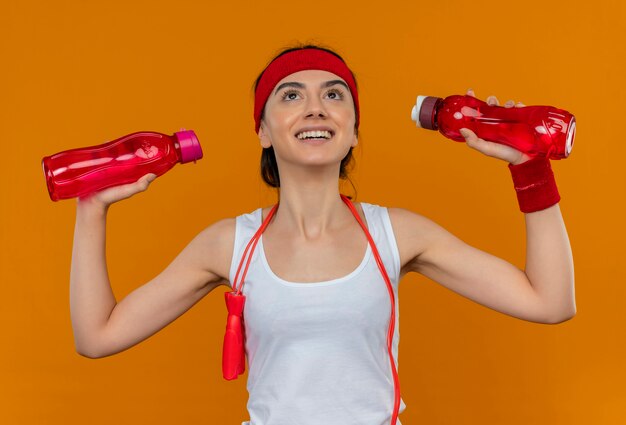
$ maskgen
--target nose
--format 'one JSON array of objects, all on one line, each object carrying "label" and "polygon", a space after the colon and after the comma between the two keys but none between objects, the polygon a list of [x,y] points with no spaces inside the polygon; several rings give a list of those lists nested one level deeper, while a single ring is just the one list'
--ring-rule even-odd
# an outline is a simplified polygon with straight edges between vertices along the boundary
[{"label": "nose", "polygon": [[306,113],[306,117],[316,117],[323,118],[327,117],[327,112],[324,105],[319,98],[314,96],[310,97],[307,103]]}]

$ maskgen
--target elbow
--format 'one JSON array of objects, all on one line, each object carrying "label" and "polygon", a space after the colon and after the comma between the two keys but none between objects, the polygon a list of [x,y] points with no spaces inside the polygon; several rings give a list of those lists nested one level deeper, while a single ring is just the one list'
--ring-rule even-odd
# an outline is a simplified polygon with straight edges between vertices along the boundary
[{"label": "elbow", "polygon": [[83,357],[94,359],[106,357],[113,354],[111,341],[104,332],[104,329],[83,329],[75,327],[74,330],[74,346],[76,353]]},{"label": "elbow", "polygon": [[74,348],[78,354],[89,359],[99,359],[106,356],[104,353],[92,344],[79,343],[78,341],[74,341]]},{"label": "elbow", "polygon": [[549,324],[559,324],[570,320],[574,318],[576,314],[576,309],[575,305],[572,309],[564,314],[563,313],[549,317],[544,323]]},{"label": "elbow", "polygon": [[75,338],[75,351],[81,356],[92,359],[97,359],[111,356],[124,350],[119,348],[119,344],[116,344],[109,339],[104,338],[101,336],[98,338],[90,338],[86,340],[78,339]]},{"label": "elbow", "polygon": [[96,353],[88,351],[80,350],[76,350],[77,353],[83,357],[91,359],[97,359],[103,357]]},{"label": "elbow", "polygon": [[88,347],[83,347],[76,345],[75,348],[76,351],[80,356],[92,359],[96,359],[104,357],[103,355],[96,350],[93,349]]},{"label": "elbow", "polygon": [[563,316],[556,319],[551,319],[548,321],[547,321],[543,323],[555,325],[562,323],[572,319],[575,315],[569,315],[567,316]]},{"label": "elbow", "polygon": [[96,344],[92,342],[80,341],[75,339],[75,350],[80,356],[92,359],[96,359],[105,357],[108,355]]}]

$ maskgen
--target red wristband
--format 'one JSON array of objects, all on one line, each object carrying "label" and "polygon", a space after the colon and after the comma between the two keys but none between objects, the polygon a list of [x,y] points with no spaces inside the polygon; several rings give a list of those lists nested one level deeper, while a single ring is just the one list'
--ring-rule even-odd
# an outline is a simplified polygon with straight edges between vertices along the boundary
[{"label": "red wristband", "polygon": [[553,173],[550,164],[550,160],[544,157],[536,157],[517,165],[509,164],[508,166],[512,175],[514,186],[517,196],[521,212],[528,213],[545,209],[559,202],[560,198]]}]

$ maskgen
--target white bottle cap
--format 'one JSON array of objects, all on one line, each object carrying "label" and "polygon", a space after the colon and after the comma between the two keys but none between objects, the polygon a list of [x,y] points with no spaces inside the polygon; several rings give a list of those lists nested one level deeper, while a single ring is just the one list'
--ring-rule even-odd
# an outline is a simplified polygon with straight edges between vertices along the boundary
[{"label": "white bottle cap", "polygon": [[411,118],[414,122],[415,120],[416,125],[418,128],[422,128],[422,126],[419,119],[421,107],[424,100],[427,96],[418,95],[417,98],[416,105],[412,107]]},{"label": "white bottle cap", "polygon": [[576,127],[576,123],[575,118],[572,118],[568,130],[566,137],[565,155],[566,159],[570,154],[574,144],[575,133]]}]

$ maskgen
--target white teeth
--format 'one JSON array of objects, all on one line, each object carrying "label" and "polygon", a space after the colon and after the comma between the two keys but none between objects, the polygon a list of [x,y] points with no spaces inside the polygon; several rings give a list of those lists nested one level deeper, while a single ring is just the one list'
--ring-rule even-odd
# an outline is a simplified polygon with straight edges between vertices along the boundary
[{"label": "white teeth", "polygon": [[321,138],[330,139],[332,134],[328,131],[306,131],[297,134],[296,137],[301,140],[309,138]]}]

